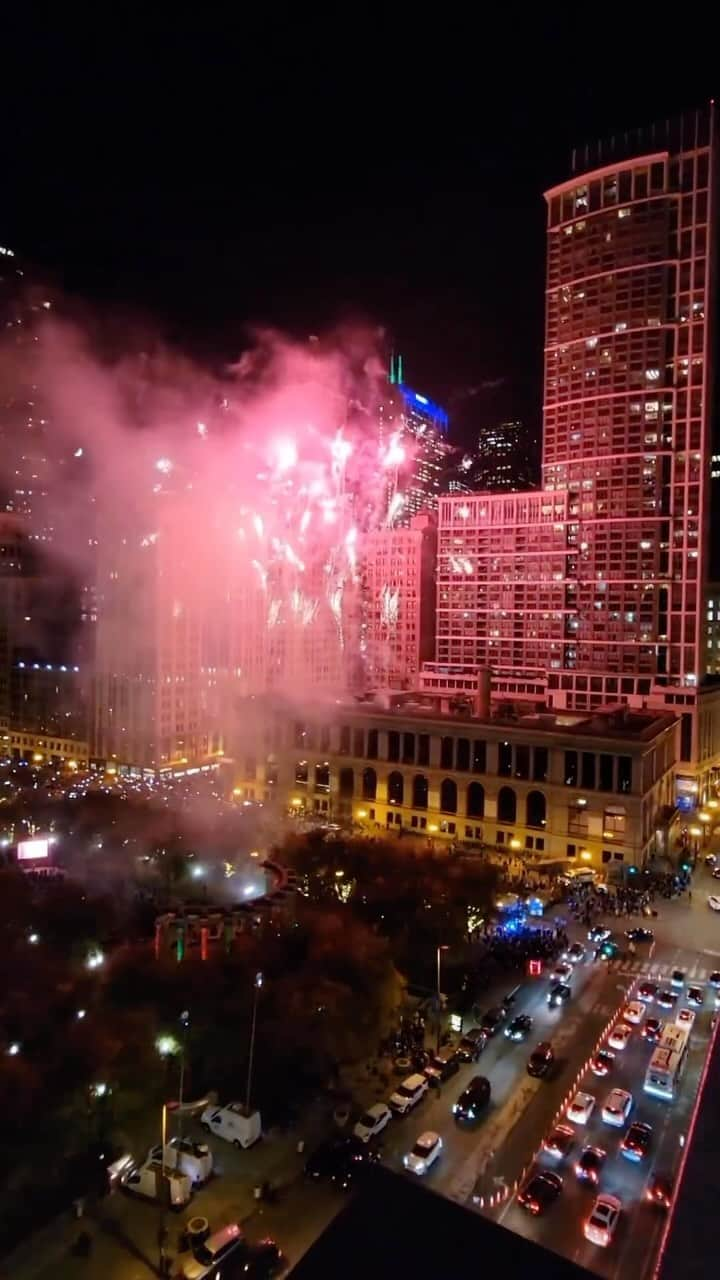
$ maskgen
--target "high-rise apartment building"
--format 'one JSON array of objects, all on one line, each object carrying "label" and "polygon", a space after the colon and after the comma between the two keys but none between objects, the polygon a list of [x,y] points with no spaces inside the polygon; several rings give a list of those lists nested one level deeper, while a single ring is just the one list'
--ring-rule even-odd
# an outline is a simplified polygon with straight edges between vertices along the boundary
[{"label": "high-rise apartment building", "polygon": [[434,513],[424,512],[414,516],[408,527],[382,529],[366,534],[362,541],[360,564],[362,602],[362,644],[365,660],[365,687],[401,689],[413,688],[417,683],[421,663],[431,658],[434,650],[435,574],[437,539],[437,522]]},{"label": "high-rise apartment building", "polygon": [[[531,516],[522,547],[511,519],[506,547],[484,552],[485,531],[472,551],[462,522],[480,520],[469,501],[444,499],[441,506],[439,536],[438,656],[477,651],[479,661],[494,637],[461,643],[463,624],[473,629],[473,608],[492,618],[499,631],[514,618],[513,666],[546,669],[548,702],[558,709],[589,710],[615,702],[673,708],[681,718],[681,785],[703,792],[720,757],[720,691],[701,682],[706,671],[705,585],[709,576],[712,457],[719,454],[714,395],[717,226],[717,136],[713,107],[586,150],[573,176],[546,193],[548,207],[543,487],[535,496],[540,514],[561,497],[566,512],[552,514],[552,550],[543,545],[549,532]],[[549,582],[539,582],[533,606],[544,627],[520,627],[535,555],[553,558]],[[450,558],[458,550],[457,569]]]}]

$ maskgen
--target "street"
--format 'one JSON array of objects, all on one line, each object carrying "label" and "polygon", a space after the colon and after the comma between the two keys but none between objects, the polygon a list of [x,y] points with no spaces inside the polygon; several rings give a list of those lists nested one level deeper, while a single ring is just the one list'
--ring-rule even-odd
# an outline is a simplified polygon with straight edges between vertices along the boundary
[{"label": "street", "polygon": [[[640,1280],[649,1274],[662,1227],[662,1215],[642,1202],[649,1169],[676,1166],[709,1041],[712,993],[707,989],[705,1006],[697,1015],[679,1099],[671,1105],[642,1093],[642,1081],[651,1050],[637,1028],[606,1079],[588,1075],[578,1084],[597,1098],[597,1108],[565,1165],[563,1194],[545,1216],[533,1218],[518,1206],[513,1193],[516,1182],[531,1164],[558,1111],[607,1026],[625,1002],[632,984],[644,975],[667,978],[674,967],[686,969],[687,981],[704,985],[710,972],[720,965],[720,920],[707,908],[706,899],[714,884],[706,870],[697,868],[692,897],[660,904],[654,947],[639,946],[636,956],[593,962],[591,947],[571,975],[572,999],[561,1009],[547,1008],[548,974],[526,979],[509,1016],[527,1012],[534,1022],[526,1042],[513,1044],[499,1030],[475,1064],[465,1065],[438,1090],[433,1089],[408,1117],[393,1119],[381,1138],[382,1159],[405,1178],[401,1160],[423,1130],[434,1129],[443,1137],[443,1152],[426,1179],[433,1189],[607,1276],[631,1275]],[[215,1173],[210,1183],[196,1193],[189,1212],[165,1217],[169,1230],[168,1254],[174,1273],[178,1270],[177,1238],[189,1213],[205,1215],[214,1229],[231,1221],[242,1222],[251,1241],[269,1235],[277,1239],[291,1266],[298,1260],[346,1201],[331,1183],[309,1183],[301,1176],[306,1157],[324,1134],[322,1115],[306,1114],[298,1130],[282,1136],[272,1134],[246,1152],[213,1138]],[[79,1230],[78,1222],[64,1221],[39,1233],[7,1263],[7,1272],[31,1280],[70,1280],[93,1273],[114,1280],[143,1280],[157,1272],[159,1207],[116,1194],[101,1204],[91,1262],[71,1257],[69,1247]],[[616,1240],[606,1251],[585,1242],[581,1227],[594,1193],[577,1183],[571,1165],[586,1141],[603,1146],[609,1154],[599,1185],[620,1195],[624,1210]],[[633,1116],[654,1126],[652,1151],[648,1161],[633,1165],[616,1152],[622,1132],[603,1125],[598,1110],[613,1086],[627,1088],[636,1100]],[[476,1129],[460,1128],[452,1118],[453,1103],[476,1073],[490,1078],[492,1101]],[[539,1040],[551,1040],[557,1060],[547,1079],[531,1079],[526,1072],[527,1057]],[[388,1096],[398,1077],[386,1088],[369,1075],[355,1097],[359,1108]],[[496,1003],[519,980],[511,974],[484,994],[484,1008]],[[267,1180],[280,1189],[275,1203],[257,1201],[254,1189]],[[586,928],[572,923],[567,932],[587,946]],[[609,919],[618,937],[634,921]],[[674,1017],[650,1005],[648,1016]],[[198,1138],[207,1136],[190,1121],[188,1128]]]}]

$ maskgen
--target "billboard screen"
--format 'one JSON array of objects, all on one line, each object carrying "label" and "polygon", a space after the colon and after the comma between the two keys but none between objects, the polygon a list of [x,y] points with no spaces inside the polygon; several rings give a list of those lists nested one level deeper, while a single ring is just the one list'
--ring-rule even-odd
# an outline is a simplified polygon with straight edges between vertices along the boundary
[{"label": "billboard screen", "polygon": [[31,861],[47,859],[49,855],[49,840],[46,838],[37,838],[19,842],[17,848],[17,856],[19,861]]}]

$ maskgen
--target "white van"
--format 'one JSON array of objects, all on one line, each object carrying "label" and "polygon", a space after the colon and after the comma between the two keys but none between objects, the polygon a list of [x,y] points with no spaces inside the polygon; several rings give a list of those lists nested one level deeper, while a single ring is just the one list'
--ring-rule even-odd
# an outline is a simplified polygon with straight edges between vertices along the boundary
[{"label": "white van", "polygon": [[201,1113],[200,1122],[203,1128],[228,1142],[232,1142],[236,1147],[246,1149],[261,1137],[261,1120],[260,1113],[256,1111],[246,1114],[243,1104],[239,1102],[232,1102],[224,1107],[208,1107]]},{"label": "white van", "polygon": [[187,1175],[195,1186],[203,1184],[210,1178],[213,1168],[213,1155],[206,1143],[197,1143],[188,1138],[175,1136],[165,1146],[164,1159],[161,1145],[152,1148],[148,1155],[148,1160],[153,1160],[164,1165],[165,1169],[176,1170]]},{"label": "white van", "polygon": [[174,1171],[163,1172],[162,1165],[156,1161],[150,1159],[142,1167],[132,1166],[122,1175],[121,1186],[129,1193],[161,1203],[169,1203],[173,1209],[178,1210],[188,1204],[192,1196],[192,1186],[190,1178],[185,1174]]}]

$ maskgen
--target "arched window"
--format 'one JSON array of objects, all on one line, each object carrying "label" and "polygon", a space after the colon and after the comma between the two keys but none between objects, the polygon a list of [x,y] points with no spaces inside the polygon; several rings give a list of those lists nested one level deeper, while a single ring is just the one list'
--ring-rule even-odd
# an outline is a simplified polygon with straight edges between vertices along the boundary
[{"label": "arched window", "polygon": [[362,797],[366,800],[375,800],[377,789],[377,777],[375,769],[367,768],[363,771],[362,780]]},{"label": "arched window", "polygon": [[440,807],[442,812],[449,813],[457,813],[457,786],[454,780],[450,779],[444,779],[441,784],[440,793]]},{"label": "arched window", "polygon": [[468,817],[475,817],[480,818],[484,817],[484,802],[485,798],[484,789],[480,783],[473,782],[468,785],[467,791],[466,812]]},{"label": "arched window", "polygon": [[348,766],[339,770],[339,796],[346,799],[352,797],[354,793],[354,770]]},{"label": "arched window", "polygon": [[499,790],[497,801],[497,817],[499,822],[508,823],[514,823],[516,819],[517,808],[515,791],[509,787],[504,787]]},{"label": "arched window", "polygon": [[546,823],[546,799],[543,793],[533,790],[528,793],[526,801],[526,825],[529,827],[544,827]]},{"label": "arched window", "polygon": [[415,775],[413,779],[412,790],[412,808],[427,808],[428,802],[428,779],[423,775]]},{"label": "arched window", "polygon": [[404,782],[403,775],[397,771],[393,771],[388,775],[387,784],[387,795],[388,803],[393,804],[402,805],[404,798]]}]

